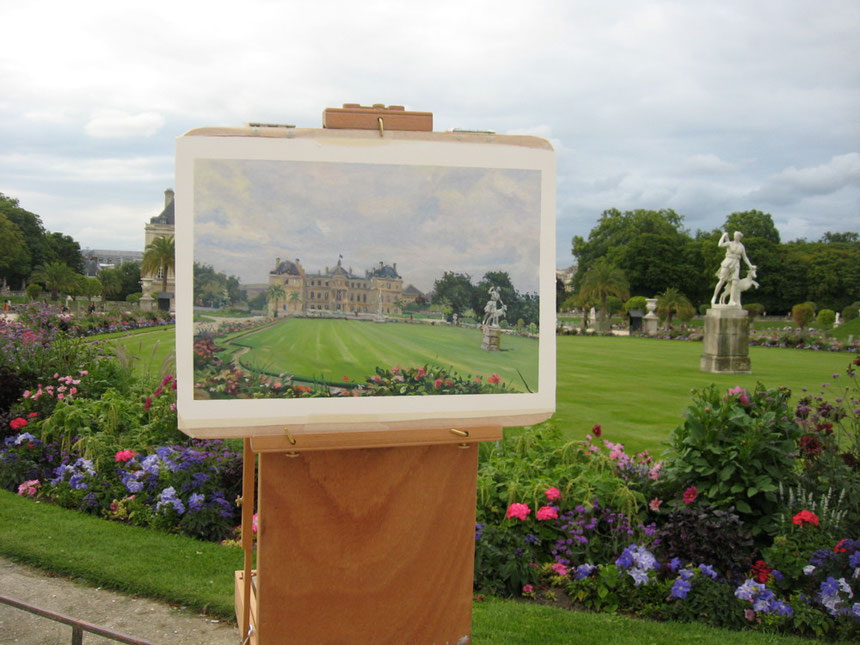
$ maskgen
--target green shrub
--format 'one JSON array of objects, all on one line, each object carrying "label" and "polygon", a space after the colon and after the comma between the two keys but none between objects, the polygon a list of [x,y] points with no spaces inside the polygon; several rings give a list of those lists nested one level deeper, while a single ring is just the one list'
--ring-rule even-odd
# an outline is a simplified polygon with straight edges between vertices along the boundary
[{"label": "green shrub", "polygon": [[856,318],[860,315],[860,304],[854,303],[843,308],[841,314],[842,319],[847,322]]},{"label": "green shrub", "polygon": [[670,436],[671,453],[667,461],[667,479],[677,491],[690,487],[716,507],[734,507],[755,537],[773,529],[774,515],[778,510],[777,497],[779,483],[792,481],[796,462],[795,458],[796,442],[802,433],[787,404],[791,393],[787,388],[766,389],[760,384],[752,394],[741,388],[734,388],[722,395],[714,385],[694,394],[693,404],[687,409],[684,422]]},{"label": "green shrub", "polygon": [[819,326],[827,331],[832,328],[835,322],[836,316],[834,311],[830,309],[823,309],[818,312],[816,319]]},{"label": "green shrub", "polygon": [[801,330],[808,326],[814,318],[815,314],[815,308],[808,303],[803,303],[794,306],[792,309],[792,319],[797,327],[801,329]]},{"label": "green shrub", "polygon": [[647,299],[643,296],[633,296],[626,301],[623,306],[624,311],[628,313],[633,310],[638,310],[644,313],[646,310]]}]

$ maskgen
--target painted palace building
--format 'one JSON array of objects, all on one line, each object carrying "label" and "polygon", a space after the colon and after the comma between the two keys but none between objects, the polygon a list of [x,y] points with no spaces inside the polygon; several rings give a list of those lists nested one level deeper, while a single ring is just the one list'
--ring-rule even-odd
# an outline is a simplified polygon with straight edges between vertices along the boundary
[{"label": "painted palace building", "polygon": [[342,266],[342,255],[334,268],[326,267],[325,272],[313,274],[307,273],[297,258],[294,262],[276,259],[274,270],[269,273],[268,281],[269,289],[267,296],[269,315],[273,316],[318,311],[339,312],[357,314],[399,314],[405,305],[424,295],[410,284],[404,291],[402,278],[397,272],[397,264],[387,265],[380,261],[377,267],[366,271],[364,277],[354,274],[351,267],[347,269]]}]

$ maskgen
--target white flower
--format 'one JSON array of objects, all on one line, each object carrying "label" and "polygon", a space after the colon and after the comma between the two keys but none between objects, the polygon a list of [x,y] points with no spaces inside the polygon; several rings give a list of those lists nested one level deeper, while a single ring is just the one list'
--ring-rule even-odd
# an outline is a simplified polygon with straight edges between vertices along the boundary
[{"label": "white flower", "polygon": [[811,575],[815,570],[816,567],[813,565],[808,565],[803,568],[803,573],[807,575]]}]

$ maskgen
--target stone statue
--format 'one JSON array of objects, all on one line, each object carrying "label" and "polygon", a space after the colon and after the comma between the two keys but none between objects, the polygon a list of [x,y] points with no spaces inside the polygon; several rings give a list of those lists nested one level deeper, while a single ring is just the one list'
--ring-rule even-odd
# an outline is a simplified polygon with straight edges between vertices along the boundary
[{"label": "stone statue", "polygon": [[[743,236],[741,232],[735,231],[733,240],[729,240],[728,233],[723,233],[717,245],[726,248],[725,256],[717,273],[718,281],[711,301],[712,305],[725,305],[728,298],[728,306],[740,307],[740,293],[754,286],[759,287],[754,279],[756,275],[756,267],[752,265],[746,254],[745,248],[741,240]],[[741,282],[740,273],[740,265],[742,259],[750,270],[747,275]]]},{"label": "stone statue", "polygon": [[490,296],[490,300],[486,304],[484,309],[485,313],[485,317],[483,321],[484,326],[498,327],[499,318],[505,316],[506,307],[503,303],[500,296],[500,289],[496,286],[491,286],[488,292]]}]

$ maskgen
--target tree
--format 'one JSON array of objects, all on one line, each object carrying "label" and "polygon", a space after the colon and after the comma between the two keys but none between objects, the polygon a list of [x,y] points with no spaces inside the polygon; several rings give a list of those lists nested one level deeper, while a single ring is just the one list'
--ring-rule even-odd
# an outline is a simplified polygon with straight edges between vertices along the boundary
[{"label": "tree", "polygon": [[820,326],[826,330],[830,330],[833,326],[835,322],[836,316],[834,311],[830,309],[823,309],[819,311],[816,319],[819,326]]},{"label": "tree", "polygon": [[58,232],[54,232],[47,235],[47,240],[52,258],[63,262],[77,273],[84,274],[84,262],[79,243],[70,236]]},{"label": "tree", "polygon": [[4,214],[8,220],[16,226],[23,237],[24,244],[29,254],[29,262],[10,267],[7,278],[12,285],[20,285],[27,279],[32,272],[34,267],[48,262],[53,259],[46,237],[46,232],[39,216],[20,207],[18,200],[0,193],[0,213]]},{"label": "tree", "polygon": [[104,269],[99,272],[97,278],[102,286],[102,293],[109,299],[115,299],[120,293],[122,289],[122,277],[119,270],[115,269]]},{"label": "tree", "polygon": [[92,302],[93,297],[101,295],[103,291],[103,287],[102,283],[98,278],[92,277],[85,277],[83,285],[83,295],[87,296],[89,302]]},{"label": "tree", "polygon": [[825,243],[855,243],[860,241],[860,234],[853,232],[844,232],[840,233],[827,231],[821,238],[820,242]]},{"label": "tree", "polygon": [[566,299],[568,294],[564,282],[560,278],[556,277],[556,312],[561,311],[561,307]]},{"label": "tree", "polygon": [[44,285],[45,289],[51,292],[51,299],[55,301],[58,297],[59,291],[68,292],[74,290],[76,286],[77,278],[77,274],[72,269],[62,262],[58,261],[54,261],[44,265],[41,265],[35,269],[30,278],[33,281]]},{"label": "tree", "polygon": [[174,235],[155,238],[146,248],[144,254],[141,269],[144,273],[157,275],[161,273],[162,281],[162,292],[166,292],[169,273],[175,269],[175,246]]},{"label": "tree", "polygon": [[723,229],[731,236],[736,231],[740,231],[745,238],[760,238],[768,240],[775,244],[780,244],[780,236],[778,231],[775,226],[771,215],[757,210],[749,210],[751,211],[735,212],[726,217]]},{"label": "tree", "polygon": [[695,309],[686,296],[674,287],[670,287],[658,295],[657,311],[660,318],[666,320],[667,325],[671,326],[673,315],[689,319],[695,313]]},{"label": "tree", "polygon": [[26,246],[24,237],[18,226],[14,223],[4,214],[0,211],[0,282],[12,282],[16,276],[20,275],[23,269],[30,266],[30,253]]},{"label": "tree", "polygon": [[595,262],[591,268],[586,271],[580,286],[579,293],[585,299],[593,298],[597,299],[600,305],[600,312],[601,326],[606,327],[607,301],[607,296],[616,296],[623,300],[629,298],[629,284],[623,271],[602,258]]}]

